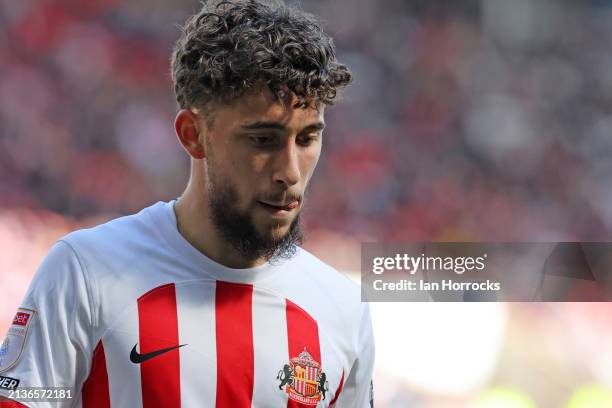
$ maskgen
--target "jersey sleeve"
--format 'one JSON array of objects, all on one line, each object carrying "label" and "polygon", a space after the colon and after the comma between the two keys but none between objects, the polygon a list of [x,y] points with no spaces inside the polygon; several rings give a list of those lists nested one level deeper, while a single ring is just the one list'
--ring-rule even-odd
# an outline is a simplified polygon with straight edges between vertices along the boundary
[{"label": "jersey sleeve", "polygon": [[373,388],[372,377],[375,355],[374,338],[369,308],[367,303],[363,303],[361,310],[361,314],[358,333],[356,341],[357,347],[357,351],[356,358],[334,407],[339,408],[371,408],[374,406],[373,399]]},{"label": "jersey sleeve", "polygon": [[[91,363],[93,322],[92,317],[92,301],[89,288],[90,283],[86,279],[79,258],[71,246],[66,241],[58,241],[51,250],[37,271],[11,325],[0,350],[0,396],[8,397],[11,389],[16,390],[32,387],[62,387],[71,391],[71,398],[52,406],[69,407],[76,405],[76,399],[89,371]],[[24,405],[30,407],[48,406],[48,403],[21,400]],[[4,381],[6,386],[2,387],[2,378],[9,379]]]}]

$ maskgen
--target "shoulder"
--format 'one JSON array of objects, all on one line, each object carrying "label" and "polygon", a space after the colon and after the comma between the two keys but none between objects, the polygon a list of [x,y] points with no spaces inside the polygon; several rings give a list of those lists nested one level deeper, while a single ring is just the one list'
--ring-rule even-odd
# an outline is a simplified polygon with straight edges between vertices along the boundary
[{"label": "shoulder", "polygon": [[134,214],[113,219],[105,223],[90,228],[74,231],[60,239],[69,245],[78,253],[89,250],[94,246],[98,251],[102,249],[123,248],[126,243],[131,242],[143,242],[155,235],[155,230],[156,218],[160,217],[165,203],[158,203]]},{"label": "shoulder", "polygon": [[291,281],[300,282],[299,287],[304,296],[311,298],[321,305],[326,305],[325,313],[329,313],[333,309],[341,319],[349,321],[354,320],[361,314],[362,307],[360,286],[346,275],[301,247],[291,266]]},{"label": "shoulder", "polygon": [[114,317],[120,313],[122,308],[140,294],[159,284],[165,278],[162,273],[156,273],[157,257],[163,257],[168,250],[164,240],[164,225],[169,225],[170,221],[165,219],[168,203],[158,203],[135,214],[114,219],[94,227],[75,231],[61,238],[56,246],[62,249],[61,257],[57,259],[56,266],[66,269],[69,264],[82,278],[83,286],[79,292],[87,294],[93,315],[92,320],[101,332],[113,321]]},{"label": "shoulder", "polygon": [[343,296],[354,297],[360,295],[360,288],[358,284],[350,279],[347,275],[339,271],[332,266],[326,263],[305,249],[301,248],[297,252],[295,261],[299,269],[303,275],[315,281],[324,287],[334,291],[337,296]]},{"label": "shoulder", "polygon": [[[74,231],[60,239],[60,243],[70,248],[88,282],[100,291],[107,289],[104,293],[111,294],[116,291],[119,281],[134,283],[141,280],[146,280],[146,276],[142,272],[146,265],[151,265],[159,256],[163,256],[168,247],[165,243],[164,228],[171,222],[163,218],[167,215],[167,203],[158,203],[135,214],[114,219],[105,223],[91,228]],[[141,286],[136,285],[137,290]]]}]

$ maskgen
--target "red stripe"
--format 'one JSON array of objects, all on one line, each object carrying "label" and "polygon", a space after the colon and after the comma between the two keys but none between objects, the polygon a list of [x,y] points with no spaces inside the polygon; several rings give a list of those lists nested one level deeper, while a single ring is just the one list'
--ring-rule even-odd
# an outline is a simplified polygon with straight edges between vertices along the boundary
[{"label": "red stripe", "polygon": [[231,283],[219,281],[216,286],[216,315],[217,375],[216,408],[251,408],[254,380],[254,358],[252,320],[252,285]]},{"label": "red stripe", "polygon": [[6,399],[0,396],[0,408],[27,408],[26,406],[19,403],[18,402]]},{"label": "red stripe", "polygon": [[[305,311],[291,301],[286,300],[286,314],[289,358],[292,359],[296,357],[306,349],[315,361],[321,364],[321,359],[318,326],[316,321]],[[312,405],[308,405],[289,399],[287,405],[288,408],[312,408]],[[324,367],[320,368],[324,371]]]},{"label": "red stripe", "polygon": [[[140,333],[139,353],[144,354],[179,345],[178,322],[175,287],[173,283],[158,287],[138,299],[139,326]],[[179,349],[175,349],[143,362],[140,366],[141,374],[143,408],[150,408],[161,407],[168,408],[181,408],[180,383],[180,362]]]},{"label": "red stripe", "polygon": [[335,394],[334,398],[330,403],[330,408],[333,407],[341,393],[343,388],[344,374],[344,370],[343,370],[339,386]]},{"label": "red stripe", "polygon": [[105,353],[102,341],[100,341],[96,347],[93,354],[92,367],[89,375],[82,388],[82,396],[83,408],[110,408],[110,401],[108,375],[107,370]]}]

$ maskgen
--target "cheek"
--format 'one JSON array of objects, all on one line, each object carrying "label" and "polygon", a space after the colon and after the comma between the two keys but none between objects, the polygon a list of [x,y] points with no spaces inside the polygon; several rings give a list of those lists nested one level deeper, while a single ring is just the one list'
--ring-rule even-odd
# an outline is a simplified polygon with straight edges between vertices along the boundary
[{"label": "cheek", "polygon": [[321,150],[320,148],[315,150],[306,152],[302,160],[301,167],[302,174],[306,175],[305,176],[305,182],[308,183],[314,172],[318,163],[320,156]]},{"label": "cheek", "polygon": [[229,154],[225,155],[217,164],[223,168],[223,171],[227,178],[232,180],[236,184],[240,183],[241,184],[250,185],[264,166],[264,161],[257,155],[252,155],[246,154],[239,149],[235,149]]},{"label": "cheek", "polygon": [[256,193],[257,193],[256,188],[259,185],[258,180],[259,174],[263,165],[254,157],[246,158],[234,158],[228,163],[227,176],[238,192],[240,197],[240,204],[243,209],[253,206]]},{"label": "cheek", "polygon": [[245,155],[242,159],[242,162],[246,170],[250,176],[254,179],[258,177],[258,175],[265,173],[270,163],[273,158],[272,154],[264,152],[260,152],[258,153],[253,153]]},{"label": "cheek", "polygon": [[210,181],[217,189],[230,188],[237,196],[238,202],[233,203],[242,207],[249,197],[246,195],[244,190],[245,186],[244,177],[241,173],[241,169],[238,164],[239,162],[233,158],[225,158],[218,156],[209,156],[207,165],[209,173]]}]

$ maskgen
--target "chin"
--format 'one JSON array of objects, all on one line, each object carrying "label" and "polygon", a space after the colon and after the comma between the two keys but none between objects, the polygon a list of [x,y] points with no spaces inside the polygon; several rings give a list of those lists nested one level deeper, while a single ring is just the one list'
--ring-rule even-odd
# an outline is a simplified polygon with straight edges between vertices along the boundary
[{"label": "chin", "polygon": [[262,235],[268,240],[272,240],[277,241],[285,237],[289,233],[290,224],[285,225],[277,225],[267,228],[265,232]]},{"label": "chin", "polygon": [[284,217],[280,219],[261,218],[255,219],[253,221],[258,234],[263,240],[270,242],[277,242],[287,237],[300,214],[298,213],[290,217]]}]

